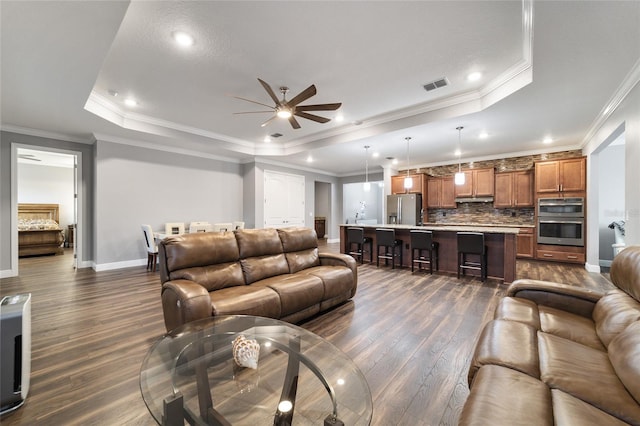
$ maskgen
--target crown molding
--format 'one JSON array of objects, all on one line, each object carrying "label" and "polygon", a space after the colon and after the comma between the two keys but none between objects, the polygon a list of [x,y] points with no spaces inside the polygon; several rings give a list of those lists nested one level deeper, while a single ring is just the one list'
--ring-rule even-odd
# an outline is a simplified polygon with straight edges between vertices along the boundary
[{"label": "crown molding", "polygon": [[75,137],[70,135],[58,133],[36,129],[28,128],[17,126],[2,124],[0,127],[1,131],[9,132],[26,135],[44,138],[79,143],[88,144],[92,144],[94,140],[88,139]]}]

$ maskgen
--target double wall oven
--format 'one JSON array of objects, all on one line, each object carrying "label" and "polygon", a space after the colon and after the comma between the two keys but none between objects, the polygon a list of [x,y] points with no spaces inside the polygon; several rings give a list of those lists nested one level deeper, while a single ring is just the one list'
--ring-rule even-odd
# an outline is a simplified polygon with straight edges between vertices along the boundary
[{"label": "double wall oven", "polygon": [[546,244],[570,246],[584,246],[585,218],[585,213],[584,198],[580,197],[574,197],[572,198],[539,198],[537,207],[538,228],[537,242],[540,244]]}]

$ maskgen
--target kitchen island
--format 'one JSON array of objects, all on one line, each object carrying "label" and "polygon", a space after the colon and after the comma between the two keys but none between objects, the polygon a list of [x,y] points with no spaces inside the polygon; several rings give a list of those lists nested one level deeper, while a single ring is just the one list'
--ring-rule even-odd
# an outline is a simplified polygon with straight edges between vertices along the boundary
[{"label": "kitchen island", "polygon": [[[340,252],[347,253],[346,241],[347,227],[360,227],[364,229],[364,235],[371,238],[373,242],[373,260],[375,264],[377,256],[375,228],[385,228],[396,229],[396,239],[403,240],[403,267],[410,267],[411,260],[410,241],[410,230],[414,229],[421,230],[428,230],[433,232],[433,240],[439,243],[439,272],[457,274],[457,232],[480,232],[485,234],[485,243],[487,247],[488,265],[488,278],[502,279],[504,283],[510,283],[515,280],[516,270],[516,236],[519,231],[516,227],[485,226],[437,225],[417,226],[397,225],[341,224],[340,229]],[[475,273],[468,270],[467,274]],[[369,259],[367,254],[364,259]]]}]

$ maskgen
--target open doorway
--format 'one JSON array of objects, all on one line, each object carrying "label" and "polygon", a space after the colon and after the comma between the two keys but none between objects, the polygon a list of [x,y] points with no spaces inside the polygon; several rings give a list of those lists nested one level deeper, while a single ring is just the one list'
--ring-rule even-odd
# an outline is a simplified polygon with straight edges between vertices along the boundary
[{"label": "open doorway", "polygon": [[[12,209],[14,228],[12,235],[12,269],[15,275],[19,275],[19,255],[45,255],[60,256],[60,260],[75,268],[81,247],[79,215],[78,208],[78,175],[81,153],[35,146],[12,144]],[[46,214],[25,214],[24,211],[41,211],[40,206],[47,212],[57,208],[57,227],[60,232],[56,232],[53,216],[47,221]],[[21,232],[17,229],[43,229],[42,235],[33,235],[39,232]],[[56,250],[56,237],[61,237],[60,250]]]},{"label": "open doorway", "polygon": [[616,253],[624,246],[625,184],[625,133],[621,132],[612,142],[606,144],[597,152],[599,168],[598,191],[598,234],[599,264],[602,272],[607,272]]}]

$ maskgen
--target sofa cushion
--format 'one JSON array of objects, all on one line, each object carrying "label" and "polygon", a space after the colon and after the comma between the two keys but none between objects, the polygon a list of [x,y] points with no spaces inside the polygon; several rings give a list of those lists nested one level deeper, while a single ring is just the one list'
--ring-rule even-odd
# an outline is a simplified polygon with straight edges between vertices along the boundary
[{"label": "sofa cushion", "polygon": [[348,268],[340,266],[317,266],[308,268],[303,271],[306,274],[314,275],[322,280],[324,290],[322,300],[328,300],[350,293],[354,286],[354,276],[351,270]]},{"label": "sofa cushion", "polygon": [[285,255],[281,253],[277,255],[271,255],[256,257],[252,257],[240,260],[241,265],[246,284],[250,284],[263,279],[275,276],[289,273],[289,267],[285,258]]},{"label": "sofa cushion", "polygon": [[305,274],[287,274],[262,280],[252,285],[266,286],[272,289],[279,295],[281,308],[281,316],[286,316],[292,313],[303,310],[311,306],[318,305],[318,308],[324,292],[322,281],[317,277]]},{"label": "sofa cushion", "polygon": [[239,254],[238,245],[235,237],[233,233],[218,233],[207,232],[203,233],[198,233],[169,236],[162,241],[166,255],[166,262],[169,273],[181,269],[223,263],[233,262],[239,260]]},{"label": "sofa cushion", "polygon": [[556,425],[574,425],[578,426],[589,425],[604,425],[619,426],[628,425],[628,423],[622,421],[599,409],[598,408],[559,390],[551,390],[554,417]]},{"label": "sofa cushion", "polygon": [[597,303],[593,312],[593,318],[595,322],[597,334],[602,341],[606,346],[620,333],[626,329],[631,323],[640,320],[640,303],[624,292],[618,289],[614,289],[605,294]]},{"label": "sofa cushion", "polygon": [[237,286],[245,284],[244,278],[241,266],[239,262],[232,262],[191,268],[181,269],[170,273],[170,280],[184,279],[199,283],[209,291],[213,291],[227,287]]},{"label": "sofa cushion", "polygon": [[627,422],[640,425],[640,407],[623,385],[610,362],[607,353],[554,335],[538,332],[539,354],[540,362],[541,380],[553,389],[559,389],[608,413]]},{"label": "sofa cushion", "polygon": [[540,329],[540,321],[538,309],[538,305],[533,301],[525,299],[513,297],[504,297],[499,302],[494,315],[494,319],[501,319],[515,321],[523,323],[535,328],[536,329]]},{"label": "sofa cushion", "polygon": [[241,259],[257,256],[274,255],[283,253],[282,244],[276,229],[268,228],[266,229],[246,229],[234,231],[239,250],[239,255]]},{"label": "sofa cushion", "polygon": [[475,374],[484,365],[498,365],[508,367],[536,378],[540,377],[538,354],[537,334],[538,330],[526,324],[518,322],[505,320],[492,320],[484,328],[477,343],[469,371],[469,382],[471,383]]},{"label": "sofa cushion", "polygon": [[316,266],[320,264],[317,247],[317,239],[315,231],[309,228],[286,228],[277,230],[282,243],[283,251],[285,252],[287,261],[290,269],[290,273],[295,273],[301,270],[311,267]]},{"label": "sofa cushion", "polygon": [[609,356],[613,367],[618,376],[636,402],[640,403],[640,320],[629,326],[612,341],[609,346]]},{"label": "sofa cushion", "polygon": [[595,324],[591,319],[575,314],[545,306],[538,306],[540,317],[541,330],[547,333],[568,339],[600,350],[606,350],[602,344],[595,331]]},{"label": "sofa cushion", "polygon": [[267,287],[259,286],[236,286],[222,289],[209,293],[213,315],[250,315],[267,317],[277,319],[281,317],[279,296],[275,291]]},{"label": "sofa cushion", "polygon": [[461,414],[459,425],[476,425],[480,426],[493,425],[508,425],[512,426],[525,425],[554,425],[550,391],[544,383],[526,374],[504,367],[492,365],[486,365],[481,368],[475,376],[472,386],[472,391]]}]

